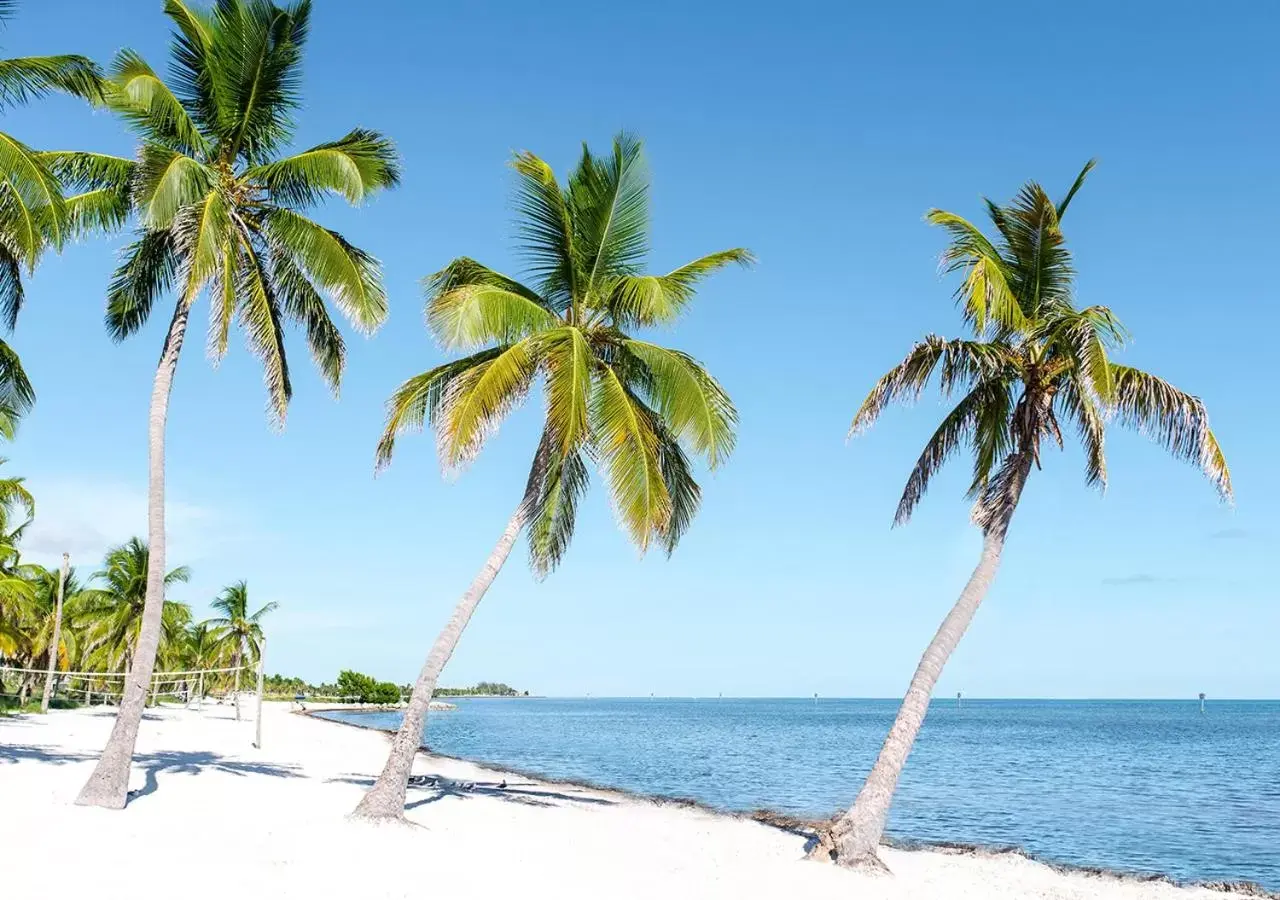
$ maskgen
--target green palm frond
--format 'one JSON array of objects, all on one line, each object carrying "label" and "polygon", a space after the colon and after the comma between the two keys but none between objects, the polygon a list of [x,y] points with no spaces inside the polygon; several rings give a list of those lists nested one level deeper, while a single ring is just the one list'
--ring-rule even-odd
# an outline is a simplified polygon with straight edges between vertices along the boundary
[{"label": "green palm frond", "polygon": [[443,347],[451,349],[471,349],[490,344],[509,344],[535,333],[557,327],[559,320],[555,314],[542,305],[537,295],[522,285],[467,258],[460,258],[426,280],[426,319],[428,328]]},{"label": "green palm frond", "polygon": [[1088,175],[1097,164],[1096,158],[1087,161],[1063,199],[1056,206],[1056,215],[1059,223],[1064,216],[1070,203],[1084,183]]},{"label": "green palm frond", "polygon": [[746,267],[754,263],[754,257],[745,248],[735,248],[708,255],[686,264],[664,275],[624,275],[616,280],[606,296],[600,299],[607,308],[614,321],[623,326],[646,326],[672,324],[693,298],[697,284],[714,272],[731,264],[737,264]]},{"label": "green palm frond", "polygon": [[315,285],[326,291],[353,326],[363,333],[372,333],[385,321],[387,314],[387,298],[382,283],[381,267],[376,259],[348,242],[340,235],[293,211],[275,207],[267,213],[264,223],[264,232],[269,243],[279,252],[289,254],[296,266],[306,273]]},{"label": "green palm frond", "polygon": [[113,274],[107,296],[106,328],[113,340],[120,341],[137,331],[145,323],[158,296],[168,291],[172,285],[176,274],[178,260],[173,233],[167,230],[148,230],[142,232],[137,239],[122,250],[122,261]]},{"label": "green palm frond", "polygon": [[987,333],[990,326],[1010,334],[1023,334],[1029,329],[1029,322],[1010,286],[1011,267],[979,229],[962,217],[935,208],[926,215],[926,220],[945,229],[953,239],[942,255],[943,269],[948,272],[962,271],[966,276],[955,292],[967,322],[979,336]]},{"label": "green palm frond", "polygon": [[526,490],[530,562],[536,576],[541,578],[558,566],[568,548],[574,529],[578,504],[589,484],[589,474],[581,451],[575,449],[566,455],[559,452],[556,446],[557,442],[550,430],[545,430],[530,475],[530,484]]},{"label": "green palm frond", "polygon": [[200,155],[208,152],[208,143],[179,99],[138,53],[128,48],[118,52],[111,66],[106,98],[107,107],[117,113],[147,140],[163,145],[185,155]]},{"label": "green palm frond", "polygon": [[287,319],[302,325],[312,357],[322,376],[336,397],[340,390],[346,355],[345,342],[339,330],[332,320],[322,296],[288,255],[275,252],[270,259],[274,286]]},{"label": "green palm frond", "polygon": [[401,178],[394,143],[378,133],[362,129],[356,129],[336,141],[321,144],[295,155],[249,168],[243,176],[264,185],[278,202],[290,207],[307,207],[320,202],[327,191],[340,195],[353,204],[359,204],[375,191],[396,186]]},{"label": "green palm frond", "polygon": [[284,341],[283,313],[276,295],[272,277],[264,262],[246,236],[240,244],[246,263],[241,269],[238,290],[238,315],[249,348],[259,359],[263,366],[264,382],[268,392],[270,417],[276,426],[283,427],[292,390]]},{"label": "green palm frond", "polygon": [[182,208],[196,204],[212,190],[218,179],[215,172],[197,159],[158,144],[148,143],[143,146],[137,169],[136,202],[141,220],[146,227],[156,230],[168,228]]},{"label": "green palm frond", "polygon": [[575,290],[580,306],[590,306],[615,276],[633,273],[647,252],[649,227],[648,196],[649,182],[640,140],[623,132],[614,139],[611,156],[602,158],[592,155],[585,145],[580,163],[569,179],[568,204],[574,227],[574,252],[582,276]]},{"label": "green palm frond", "polygon": [[590,409],[594,445],[607,479],[615,513],[620,525],[642,552],[647,549],[655,531],[660,533],[668,530],[672,508],[661,466],[658,438],[643,403],[628,391],[613,368],[602,367],[594,380]]},{"label": "green palm frond", "polygon": [[522,401],[528,392],[539,361],[540,340],[534,336],[507,347],[490,359],[477,363],[451,379],[437,414],[437,431],[439,455],[447,470],[457,470],[469,464],[508,413]]},{"label": "green palm frond", "polygon": [[548,307],[559,314],[571,307],[578,291],[577,274],[579,258],[574,249],[575,229],[568,202],[550,166],[534,154],[521,151],[511,163],[518,176],[516,206],[520,216],[518,228],[522,251],[541,292],[548,300]]},{"label": "green palm frond", "polygon": [[643,364],[648,376],[645,380],[644,391],[659,413],[667,430],[679,440],[685,441],[696,453],[705,457],[710,468],[714,469],[727,459],[734,448],[737,413],[727,393],[699,363],[687,354],[638,340],[626,340],[623,346]]},{"label": "green palm frond", "polygon": [[393,455],[396,441],[402,434],[419,432],[427,422],[435,427],[452,385],[469,371],[491,362],[504,352],[505,346],[485,350],[471,356],[444,364],[408,380],[399,387],[386,403],[386,420],[376,453],[376,468],[380,470],[389,464]]},{"label": "green palm frond", "polygon": [[566,327],[544,334],[538,345],[546,365],[547,431],[551,436],[555,454],[567,457],[576,451],[588,437],[589,402],[592,389],[593,354],[582,332],[578,328]]},{"label": "green palm frond", "polygon": [[20,258],[30,272],[33,268],[46,244],[61,247],[64,238],[65,204],[60,184],[41,159],[41,154],[6,133],[0,132],[0,171],[3,175],[5,193],[0,205],[0,223],[6,236],[11,236],[10,245],[20,250]]},{"label": "green palm frond", "polygon": [[8,420],[8,427],[0,430],[7,432],[6,437],[12,440],[12,431],[18,419],[31,410],[35,400],[35,392],[18,355],[8,343],[0,339],[0,419]]},{"label": "green palm frond", "polygon": [[0,59],[0,108],[27,103],[31,100],[55,92],[61,92],[93,102],[101,102],[103,98],[103,80],[99,68],[92,60],[80,55],[65,54],[48,56]]}]

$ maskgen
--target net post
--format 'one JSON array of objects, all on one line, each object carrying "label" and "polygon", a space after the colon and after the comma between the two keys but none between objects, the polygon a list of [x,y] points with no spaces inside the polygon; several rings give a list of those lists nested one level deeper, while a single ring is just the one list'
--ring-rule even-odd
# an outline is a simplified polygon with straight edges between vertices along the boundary
[{"label": "net post", "polygon": [[49,658],[48,669],[41,702],[41,714],[47,714],[49,707],[58,657],[58,650],[60,643],[60,638],[63,603],[63,594],[69,566],[69,554],[64,552],[62,556],[62,562],[56,594],[55,618],[52,643],[48,652]]},{"label": "net post", "polygon": [[237,722],[241,720],[240,694],[240,684],[241,670],[243,666],[241,662],[234,671],[234,695],[235,719]]},{"label": "net post", "polygon": [[204,689],[204,673],[202,669],[199,674],[197,692],[197,711],[202,712]]},{"label": "net post", "polygon": [[255,724],[256,728],[256,738],[254,746],[258,749],[262,749],[262,729],[264,682],[264,661],[266,640],[264,636],[259,643],[259,656],[257,668],[257,690]]}]

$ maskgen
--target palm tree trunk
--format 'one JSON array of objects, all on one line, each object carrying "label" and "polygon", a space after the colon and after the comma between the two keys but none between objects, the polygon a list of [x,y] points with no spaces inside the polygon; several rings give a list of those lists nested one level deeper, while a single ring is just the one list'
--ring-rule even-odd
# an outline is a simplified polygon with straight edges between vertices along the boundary
[{"label": "palm tree trunk", "polygon": [[63,594],[69,566],[69,555],[64,552],[56,596],[55,617],[51,648],[49,654],[49,664],[42,698],[41,709],[42,714],[48,712],[59,655],[63,606]]},{"label": "palm tree trunk", "polygon": [[386,763],[374,786],[362,799],[353,813],[354,818],[377,820],[397,820],[403,818],[407,786],[415,756],[421,744],[427,713],[440,674],[452,655],[463,632],[479,603],[503,566],[526,520],[527,504],[523,501],[511,518],[484,566],[456,606],[450,618],[436,640],[417,679]]},{"label": "palm tree trunk", "polygon": [[993,581],[998,568],[1009,524],[1021,494],[1032,460],[1030,454],[1024,454],[1022,462],[1008,483],[1000,513],[983,527],[983,546],[980,560],[956,603],[946,617],[926,649],[912,678],[902,704],[876,761],[853,805],[834,825],[829,836],[823,836],[810,853],[811,858],[829,858],[844,866],[874,870],[885,870],[876,853],[882,836],[897,783],[927,713],[931,695],[945,665],[964,634]]},{"label": "palm tree trunk", "polygon": [[77,798],[77,803],[121,810],[126,804],[132,758],[161,635],[165,571],[165,515],[164,466],[165,430],[170,394],[188,320],[189,304],[179,299],[154,379],[148,422],[149,459],[148,532],[149,548],[146,591],[141,629],[111,735],[93,772]]},{"label": "palm tree trunk", "polygon": [[240,667],[242,660],[242,639],[238,639],[240,642],[233,654],[232,662],[234,682],[234,688],[233,693],[235,708],[235,717],[236,721],[240,721],[241,717],[240,702]]}]

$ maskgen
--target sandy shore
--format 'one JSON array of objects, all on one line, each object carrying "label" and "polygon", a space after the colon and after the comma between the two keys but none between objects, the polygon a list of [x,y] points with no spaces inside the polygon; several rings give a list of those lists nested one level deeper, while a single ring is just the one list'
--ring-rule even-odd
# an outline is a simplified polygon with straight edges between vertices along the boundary
[{"label": "sandy shore", "polygon": [[51,872],[58,896],[105,898],[305,897],[392,898],[406,897],[725,898],[885,898],[1028,898],[1128,900],[1220,900],[1237,894],[1061,871],[1020,857],[963,855],[934,851],[883,851],[893,876],[873,878],[802,860],[805,839],[750,821],[598,791],[508,775],[506,790],[496,787],[502,777],[471,763],[421,754],[414,771],[440,777],[438,788],[410,788],[408,817],[420,827],[369,826],[344,819],[385,759],[387,736],[289,713],[288,704],[268,704],[263,719],[264,749],[253,749],[252,710],[237,724],[229,707],[147,712],[133,774],[134,797],[124,812],[84,809],[72,803],[112,725],[111,710],[82,710],[0,719],[0,840],[5,884],[33,889]]}]

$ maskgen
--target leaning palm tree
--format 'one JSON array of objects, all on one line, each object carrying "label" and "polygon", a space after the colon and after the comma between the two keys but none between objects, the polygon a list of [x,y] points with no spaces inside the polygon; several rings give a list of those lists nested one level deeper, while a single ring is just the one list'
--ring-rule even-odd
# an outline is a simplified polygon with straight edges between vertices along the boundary
[{"label": "leaning palm tree", "polygon": [[924,719],[935,683],[995,577],[1010,523],[1031,470],[1040,466],[1042,445],[1047,441],[1063,446],[1063,426],[1073,426],[1085,452],[1087,484],[1106,487],[1105,426],[1112,418],[1155,439],[1176,457],[1197,464],[1228,501],[1232,492],[1228,468],[1201,400],[1148,373],[1111,361],[1109,353],[1122,345],[1126,333],[1111,310],[1102,306],[1076,307],[1073,296],[1074,268],[1059,224],[1091,167],[1088,163],[1062,200],[1055,204],[1037,183],[1028,183],[1010,205],[986,204],[997,234],[993,239],[958,215],[934,209],[927,217],[952,237],[942,261],[947,270],[964,274],[956,296],[975,338],[953,340],[929,335],[875,385],[854,418],[851,434],[869,428],[889,403],[917,399],[937,372],[944,395],[965,394],[929,440],[910,475],[896,512],[895,525],[907,522],[935,472],[966,444],[972,450],[974,475],[968,496],[984,541],[980,560],[957,602],[926,649],[882,749],[855,802],[813,851],[846,865],[880,867],[876,854],[898,778]]},{"label": "leaning palm tree", "polygon": [[389,399],[387,423],[376,453],[379,468],[390,462],[397,436],[429,421],[436,429],[442,465],[448,470],[464,466],[541,377],[546,395],[545,423],[524,494],[487,562],[461,599],[427,657],[384,770],[355,813],[366,818],[401,818],[409,774],[436,682],[475,609],[505,561],[519,533],[528,527],[532,566],[540,576],[557,566],[571,539],[578,501],[588,485],[588,458],[606,474],[619,524],[643,553],[655,541],[670,553],[689,525],[701,499],[686,450],[704,457],[713,469],[732,451],[737,415],[727,393],[691,356],[630,336],[633,329],[672,324],[693,299],[696,283],[725,264],[750,262],[747,250],[731,249],[700,258],[663,275],[644,275],[640,267],[648,251],[648,181],[639,140],[620,134],[608,156],[597,157],[584,147],[581,160],[563,188],[546,162],[527,152],[515,156],[523,248],[531,264],[532,288],[467,258],[457,259],[427,281],[427,323],[447,350],[480,350],[408,380]]},{"label": "leaning palm tree", "polygon": [[[12,331],[24,302],[23,277],[31,274],[47,248],[59,249],[73,230],[73,221],[84,200],[65,198],[55,170],[46,156],[6,132],[0,131],[0,317],[6,330]],[[0,111],[59,91],[97,103],[102,99],[102,76],[94,62],[80,55],[56,55],[0,59]],[[30,409],[36,395],[15,350],[0,339],[0,434],[11,439],[19,418]],[[17,0],[0,0],[0,25],[6,24],[16,10]]]},{"label": "leaning palm tree", "polygon": [[399,181],[393,144],[378,133],[357,129],[338,139],[291,155],[282,155],[293,131],[293,114],[300,102],[300,68],[310,15],[309,0],[279,8],[266,0],[219,0],[211,12],[196,9],[179,0],[165,0],[165,10],[175,24],[171,88],[132,50],[121,51],[113,64],[108,102],[141,136],[132,194],[140,231],[111,280],[106,324],[113,338],[122,340],[143,327],[158,297],[173,288],[176,301],[153,384],[149,418],[149,540],[152,548],[143,626],[124,700],[106,749],[76,802],[120,809],[125,804],[129,767],[161,628],[164,560],[164,436],[169,394],[193,303],[207,290],[212,302],[208,350],[216,361],[225,353],[233,320],[241,322],[249,347],[262,360],[273,422],[282,425],[292,390],[283,337],[286,323],[300,323],[323,376],[336,393],[345,364],[345,344],[326,307],[325,293],[360,331],[371,332],[385,320],[387,306],[378,261],[302,213],[334,193],[355,203]]},{"label": "leaning palm tree", "polygon": [[229,651],[230,665],[233,670],[237,719],[240,713],[239,700],[241,665],[246,662],[255,663],[260,657],[264,636],[261,624],[263,618],[278,607],[278,603],[274,601],[268,603],[250,615],[246,581],[242,580],[226,587],[210,606],[222,615],[208,621],[208,625],[215,629],[219,640]]}]

